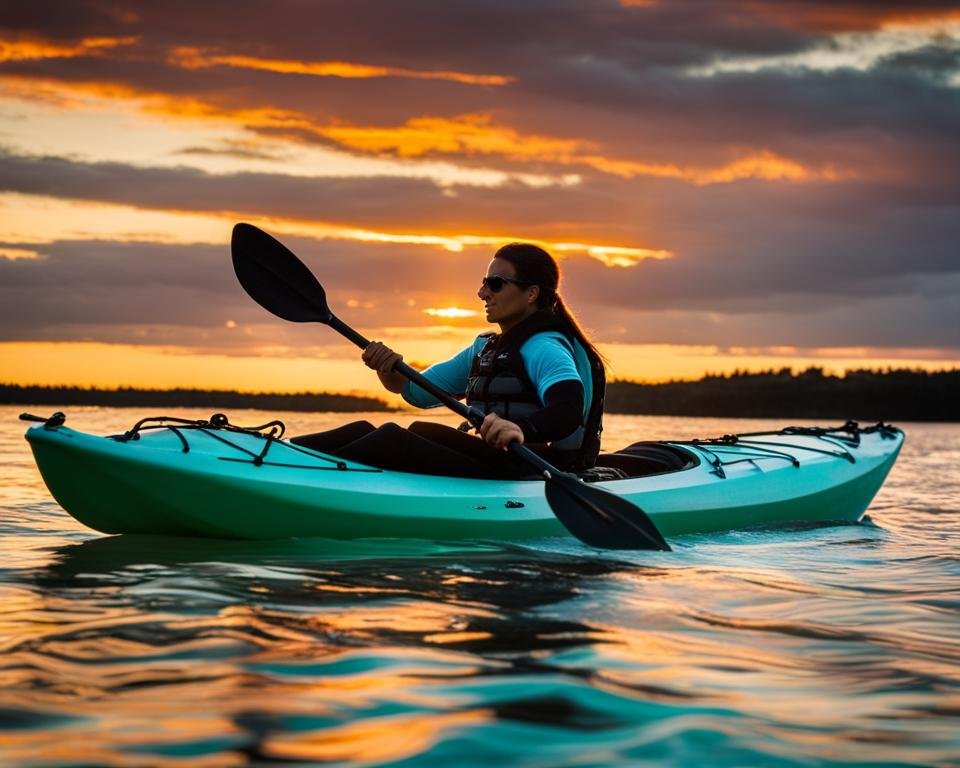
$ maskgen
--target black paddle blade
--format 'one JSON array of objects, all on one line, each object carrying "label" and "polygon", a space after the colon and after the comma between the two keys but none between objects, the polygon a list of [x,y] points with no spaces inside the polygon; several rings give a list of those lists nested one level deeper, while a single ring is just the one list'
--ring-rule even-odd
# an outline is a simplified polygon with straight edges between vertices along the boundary
[{"label": "black paddle blade", "polygon": [[324,289],[305,265],[284,245],[262,230],[248,223],[239,223],[234,226],[231,243],[233,265],[240,284],[255,301],[270,312],[288,321],[329,323],[334,318],[327,305]]},{"label": "black paddle blade", "polygon": [[621,549],[672,550],[647,515],[630,501],[597,487],[585,484],[574,476],[558,473],[547,480],[545,489],[548,502],[555,515],[573,535],[588,545],[597,548]]}]

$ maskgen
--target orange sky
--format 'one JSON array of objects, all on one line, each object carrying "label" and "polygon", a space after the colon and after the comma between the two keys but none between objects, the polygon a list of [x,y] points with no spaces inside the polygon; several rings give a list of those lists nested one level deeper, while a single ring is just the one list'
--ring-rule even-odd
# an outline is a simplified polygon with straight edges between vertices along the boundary
[{"label": "orange sky", "polygon": [[683,14],[687,2],[570,4],[550,15],[538,7],[454,11],[439,2],[428,20],[408,18],[386,3],[375,26],[350,3],[332,11],[279,1],[224,26],[211,6],[182,11],[172,1],[103,8],[67,2],[59,20],[25,6],[0,29],[0,379],[17,383],[210,387],[249,390],[379,390],[354,349],[325,327],[292,326],[264,313],[236,286],[227,250],[232,223],[247,220],[271,231],[305,259],[327,288],[335,312],[370,338],[385,339],[410,360],[428,362],[453,354],[484,328],[475,289],[492,253],[500,243],[518,239],[540,241],[562,261],[562,293],[609,358],[612,376],[655,380],[784,366],[948,368],[960,365],[958,130],[960,15],[937,4],[917,4],[906,14],[895,4],[759,3],[745,1]]}]

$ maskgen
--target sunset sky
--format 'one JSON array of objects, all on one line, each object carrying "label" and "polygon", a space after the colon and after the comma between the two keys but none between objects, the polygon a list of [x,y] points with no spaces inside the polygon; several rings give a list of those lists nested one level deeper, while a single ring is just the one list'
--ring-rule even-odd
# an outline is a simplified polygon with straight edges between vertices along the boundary
[{"label": "sunset sky", "polygon": [[960,361],[960,10],[958,2],[607,0],[462,2],[457,0],[308,2],[293,0],[111,2],[34,0],[0,5],[0,382],[290,390],[379,391],[375,376],[359,362],[359,352],[325,326],[285,324],[252,302],[238,285],[229,259],[229,231],[238,220],[263,226],[304,259],[324,285],[335,313],[369,337],[385,340],[414,364],[445,358],[485,329],[476,289],[496,246],[511,240],[538,240],[562,260],[562,294],[609,359],[613,377],[656,380],[767,367],[957,367]]}]

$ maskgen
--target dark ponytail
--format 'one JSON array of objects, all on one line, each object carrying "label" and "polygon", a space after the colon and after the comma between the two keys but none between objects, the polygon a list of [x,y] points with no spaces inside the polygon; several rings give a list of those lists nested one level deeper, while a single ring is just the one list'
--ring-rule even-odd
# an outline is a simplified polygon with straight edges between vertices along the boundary
[{"label": "dark ponytail", "polygon": [[495,253],[494,258],[505,260],[514,266],[517,279],[536,285],[541,289],[537,300],[538,308],[552,313],[568,327],[569,331],[582,345],[594,365],[604,369],[604,359],[592,342],[588,339],[571,312],[565,305],[558,293],[560,274],[558,265],[550,254],[538,246],[528,243],[511,243],[502,247]]}]

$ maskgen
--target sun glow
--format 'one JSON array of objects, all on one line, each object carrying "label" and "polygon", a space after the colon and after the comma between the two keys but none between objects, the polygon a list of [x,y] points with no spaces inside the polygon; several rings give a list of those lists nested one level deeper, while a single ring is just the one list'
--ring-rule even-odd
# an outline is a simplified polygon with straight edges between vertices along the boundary
[{"label": "sun glow", "polygon": [[0,259],[4,259],[9,261],[22,260],[30,260],[37,259],[41,257],[39,253],[32,249],[16,248],[0,247]]},{"label": "sun glow", "polygon": [[577,139],[562,139],[538,134],[522,134],[511,127],[495,123],[490,115],[468,114],[453,118],[416,117],[399,126],[365,126],[341,124],[329,126],[316,126],[311,130],[352,150],[374,154],[385,153],[407,158],[452,154],[471,156],[494,155],[517,161],[535,161],[588,167],[603,173],[629,178],[645,176],[678,179],[702,186],[748,179],[771,181],[804,182],[818,179],[831,181],[852,176],[851,171],[841,172],[831,165],[811,168],[767,149],[748,150],[725,164],[715,167],[683,166],[671,163],[655,163],[607,157],[596,153],[593,142]]},{"label": "sun glow", "polygon": [[[81,158],[86,162],[115,162],[144,167],[144,146],[150,146],[149,168],[194,168],[212,174],[263,172],[295,177],[354,178],[385,177],[428,179],[441,186],[496,187],[515,181],[530,187],[574,186],[581,181],[576,174],[552,175],[456,165],[454,161],[436,159],[404,160],[382,156],[360,156],[345,149],[284,139],[247,130],[245,126],[226,119],[169,119],[161,114],[144,112],[140,103],[94,93],[40,84],[18,78],[0,76],[0,121],[6,113],[16,113],[17,119],[4,121],[3,147],[11,153],[29,157],[46,156]],[[69,111],[69,119],[64,119],[64,110]]]},{"label": "sun glow", "polygon": [[123,46],[129,46],[137,43],[140,38],[133,36],[120,38],[110,37],[89,37],[72,44],[67,44],[41,39],[31,39],[15,41],[0,40],[0,62],[72,58],[104,55],[109,50]]},{"label": "sun glow", "polygon": [[424,313],[432,317],[451,318],[469,318],[478,316],[480,312],[451,306],[444,308],[428,308],[423,310]]},{"label": "sun glow", "polygon": [[[102,239],[125,242],[155,242],[169,244],[204,244],[223,245],[229,242],[229,232],[236,220],[251,219],[232,211],[206,213],[145,209],[115,204],[60,199],[44,196],[0,193],[0,210],[8,223],[2,237],[11,245],[5,249],[20,254],[20,258],[28,258],[32,249],[17,247],[17,243],[33,245],[73,239]],[[262,216],[250,221],[278,235],[304,236],[319,239],[335,239],[374,243],[405,244],[437,247],[452,252],[461,252],[467,247],[497,247],[520,238],[513,236],[441,235],[375,231],[314,221]],[[670,252],[599,244],[542,242],[546,248],[560,254],[582,254],[600,261],[608,266],[631,266],[647,258],[669,258]]]},{"label": "sun glow", "polygon": [[340,61],[308,61],[265,58],[237,55],[221,55],[209,53],[194,47],[179,47],[172,50],[168,61],[178,67],[193,69],[221,66],[268,71],[283,74],[295,74],[322,77],[334,77],[350,79],[389,77],[450,81],[469,85],[502,86],[513,82],[514,78],[502,75],[482,75],[451,71],[416,70],[405,68],[362,64]]},{"label": "sun glow", "polygon": [[[229,108],[196,98],[173,97],[166,93],[142,91],[118,83],[98,82],[64,83],[57,80],[0,76],[0,82],[20,99],[48,101],[63,107],[79,108],[92,99],[102,102],[116,101],[125,111],[133,108],[145,115],[198,123],[213,123],[286,142],[286,146],[308,147],[319,141],[367,158],[430,161],[446,157],[491,158],[523,163],[539,163],[586,168],[624,178],[647,177],[676,179],[701,186],[751,179],[796,183],[817,180],[833,181],[854,176],[851,170],[840,170],[831,164],[813,168],[764,148],[742,150],[736,158],[716,167],[689,166],[612,157],[597,153],[596,143],[583,139],[560,138],[539,134],[524,134],[486,114],[465,114],[454,117],[418,116],[394,126],[357,125],[341,121],[320,123],[306,113],[273,107]],[[511,177],[535,185],[579,183],[576,174],[500,174],[499,183]]]},{"label": "sun glow", "polygon": [[853,178],[855,174],[850,170],[840,171],[832,163],[814,169],[766,149],[747,151],[729,162],[716,167],[680,166],[675,164],[649,163],[612,159],[597,155],[591,155],[571,158],[569,162],[580,162],[600,171],[626,178],[632,178],[641,176],[678,179],[700,186],[729,183],[746,179],[754,179],[764,181],[786,181],[796,183],[818,180],[835,181],[841,179]]},{"label": "sun glow", "polygon": [[632,248],[614,246],[594,245],[579,243],[541,243],[549,250],[559,254],[583,252],[610,267],[631,267],[647,259],[660,260],[672,258],[674,254],[670,251],[661,249]]},{"label": "sun glow", "polygon": [[483,155],[500,155],[518,159],[533,159],[550,160],[561,157],[572,157],[584,143],[575,139],[561,139],[535,134],[522,135],[513,128],[496,124],[491,116],[483,114],[466,114],[451,118],[428,116],[415,117],[398,126],[369,126],[350,124],[339,124],[315,127],[316,133],[358,151],[377,153],[387,152],[403,157],[419,157],[432,153],[463,154],[468,156]]}]

